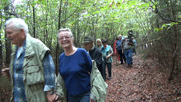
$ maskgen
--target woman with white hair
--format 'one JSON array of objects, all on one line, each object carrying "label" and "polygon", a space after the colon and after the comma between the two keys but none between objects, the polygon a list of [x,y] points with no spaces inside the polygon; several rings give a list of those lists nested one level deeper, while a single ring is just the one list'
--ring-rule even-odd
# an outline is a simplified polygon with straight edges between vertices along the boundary
[{"label": "woman with white hair", "polygon": [[70,29],[66,28],[63,28],[58,31],[58,41],[61,47],[63,48],[64,52],[59,57],[59,73],[62,77],[65,83],[65,87],[66,89],[68,102],[90,102],[90,92],[91,86],[90,81],[90,77],[89,73],[91,73],[92,67],[92,60],[88,53],[87,53],[85,49],[75,47],[73,42],[74,40],[73,34],[72,33]]},{"label": "woman with white hair", "polygon": [[103,47],[101,39],[96,39],[96,45],[101,51],[102,45]]}]

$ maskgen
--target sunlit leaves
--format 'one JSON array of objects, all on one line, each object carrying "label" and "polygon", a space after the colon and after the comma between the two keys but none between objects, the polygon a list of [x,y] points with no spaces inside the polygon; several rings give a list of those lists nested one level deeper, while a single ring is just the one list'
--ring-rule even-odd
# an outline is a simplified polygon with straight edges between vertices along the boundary
[{"label": "sunlit leaves", "polygon": [[163,28],[156,28],[153,30],[158,32],[163,30]]},{"label": "sunlit leaves", "polygon": [[101,13],[99,12],[101,11],[97,11],[93,12],[93,15]]},{"label": "sunlit leaves", "polygon": [[0,3],[0,10],[4,9],[4,8],[10,4],[9,1],[10,0],[1,0]]},{"label": "sunlit leaves", "polygon": [[155,28],[154,30],[158,32],[163,30],[164,28],[169,29],[174,25],[179,24],[176,22],[170,22],[172,23],[164,24],[163,24],[161,28]]},{"label": "sunlit leaves", "polygon": [[[100,28],[104,25],[110,29],[111,29],[115,30],[121,26],[122,30],[121,30],[123,33],[128,31],[126,30],[135,27],[140,27],[138,23],[138,22],[142,23],[142,24],[146,22],[144,16],[139,16],[135,10],[138,10],[141,14],[147,11],[147,9],[149,6],[149,1],[148,3],[144,3],[139,0],[62,0],[61,13],[61,17],[60,21],[64,26],[69,27],[74,27],[78,23],[80,27],[88,26],[85,24],[89,22],[89,26],[91,29],[93,25],[92,22],[95,23],[96,21],[96,29],[106,29],[104,28]],[[51,29],[56,29],[56,26],[58,19],[58,13],[60,9],[60,0],[24,0],[25,5],[19,6],[17,6],[18,12],[28,23],[30,26],[32,23],[32,9],[33,5],[35,7],[36,17],[36,23],[37,29],[41,30],[36,32],[40,32],[45,28],[55,31]],[[111,24],[112,24],[117,27],[115,27],[111,28]],[[46,25],[55,25],[55,26],[51,27]],[[107,25],[104,24],[107,23]],[[42,36],[44,35],[43,33]]]}]

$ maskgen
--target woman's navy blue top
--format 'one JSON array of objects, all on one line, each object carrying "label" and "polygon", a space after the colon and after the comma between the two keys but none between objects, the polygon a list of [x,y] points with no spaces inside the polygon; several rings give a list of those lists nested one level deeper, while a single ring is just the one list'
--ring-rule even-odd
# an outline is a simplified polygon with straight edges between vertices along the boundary
[{"label": "woman's navy blue top", "polygon": [[85,49],[81,48],[78,48],[76,52],[73,55],[67,56],[63,52],[59,57],[59,70],[60,74],[63,78],[64,79],[67,92],[68,95],[70,95],[74,96],[83,94],[90,91],[90,77],[89,73],[91,72],[92,68],[92,60],[88,53],[87,53]]}]

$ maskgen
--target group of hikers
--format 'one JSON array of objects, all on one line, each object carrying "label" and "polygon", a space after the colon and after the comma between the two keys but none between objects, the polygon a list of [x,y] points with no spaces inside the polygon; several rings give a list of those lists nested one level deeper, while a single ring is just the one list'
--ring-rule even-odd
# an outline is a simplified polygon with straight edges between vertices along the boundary
[{"label": "group of hikers", "polygon": [[[9,74],[11,80],[12,88],[11,102],[67,102],[104,102],[106,97],[107,89],[108,85],[106,84],[105,80],[110,80],[111,78],[112,60],[113,50],[111,46],[107,44],[107,39],[97,39],[95,45],[92,36],[85,36],[83,42],[84,48],[79,48],[75,46],[74,41],[74,36],[69,28],[62,28],[58,30],[57,37],[59,45],[63,48],[64,52],[59,56],[59,66],[58,75],[55,74],[55,68],[53,60],[51,54],[50,49],[43,43],[38,39],[31,37],[28,33],[28,26],[25,21],[19,18],[12,18],[7,20],[5,24],[6,28],[5,29],[7,37],[11,42],[17,46],[12,50],[11,58],[11,62],[8,68],[4,68],[0,71],[2,71],[3,75],[8,76]],[[131,51],[131,47],[135,43],[131,41],[133,40],[128,34],[128,37],[123,39],[122,40],[122,36],[119,36],[119,40],[117,40],[116,47],[117,51],[120,56],[121,64],[123,64],[123,59],[130,67],[133,63]],[[106,65],[108,69],[108,79],[106,72]],[[130,34],[133,32],[129,32]]]},{"label": "group of hikers", "polygon": [[118,63],[124,64],[123,63],[124,60],[124,63],[127,63],[128,67],[132,67],[133,61],[132,55],[135,54],[136,54],[136,52],[135,48],[137,45],[137,43],[133,36],[133,31],[131,30],[128,31],[128,36],[122,37],[122,35],[119,35],[115,42],[114,43],[114,54],[116,54],[118,59]]}]

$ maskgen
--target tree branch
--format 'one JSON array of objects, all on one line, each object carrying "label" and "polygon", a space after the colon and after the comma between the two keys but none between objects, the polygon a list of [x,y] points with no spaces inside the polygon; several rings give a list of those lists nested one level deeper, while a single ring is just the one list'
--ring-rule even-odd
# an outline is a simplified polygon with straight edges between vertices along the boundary
[{"label": "tree branch", "polygon": [[67,19],[68,19],[79,9],[77,9],[72,13],[65,19],[61,21],[61,23],[67,21]]},{"label": "tree branch", "polygon": [[181,22],[174,20],[173,20],[167,16],[166,16],[160,12],[159,13],[158,8],[156,4],[151,0],[150,0],[153,4],[153,6],[154,4],[156,8],[154,9],[156,10],[152,11],[159,15],[162,19],[170,22],[175,22],[179,24],[180,26],[181,24]]}]

